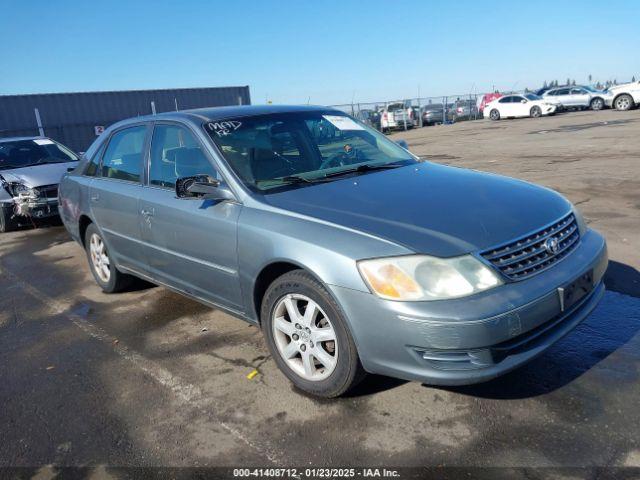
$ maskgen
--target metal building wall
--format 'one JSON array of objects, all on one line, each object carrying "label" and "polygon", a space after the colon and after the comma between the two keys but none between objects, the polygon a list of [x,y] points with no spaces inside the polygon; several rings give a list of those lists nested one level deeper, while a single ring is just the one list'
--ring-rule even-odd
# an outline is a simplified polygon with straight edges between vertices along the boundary
[{"label": "metal building wall", "polygon": [[245,104],[251,104],[249,86],[231,87],[120,91],[15,95],[0,95],[0,137],[31,135],[39,135],[34,109],[38,108],[45,135],[59,141],[77,151],[85,151],[96,138],[94,126],[106,127],[122,119],[152,113],[151,102],[154,102],[156,113],[176,110],[176,102],[179,110],[206,107]]}]

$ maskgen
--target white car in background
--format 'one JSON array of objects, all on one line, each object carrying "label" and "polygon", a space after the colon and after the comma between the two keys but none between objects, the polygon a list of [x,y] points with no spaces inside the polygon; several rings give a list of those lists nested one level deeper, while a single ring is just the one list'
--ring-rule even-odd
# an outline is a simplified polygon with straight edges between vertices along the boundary
[{"label": "white car in background", "polygon": [[557,106],[534,94],[530,93],[524,94],[516,94],[506,95],[495,100],[486,105],[483,111],[484,117],[493,120],[498,120],[502,118],[537,117],[554,114],[557,110]]},{"label": "white car in background", "polygon": [[409,129],[414,127],[413,111],[411,107],[402,102],[400,102],[387,104],[381,112],[381,120],[380,120],[382,132],[387,132],[396,129]]},{"label": "white car in background", "polygon": [[606,101],[606,105],[616,109],[617,110],[629,110],[640,104],[640,81],[609,87],[606,91],[610,94],[610,98]]}]

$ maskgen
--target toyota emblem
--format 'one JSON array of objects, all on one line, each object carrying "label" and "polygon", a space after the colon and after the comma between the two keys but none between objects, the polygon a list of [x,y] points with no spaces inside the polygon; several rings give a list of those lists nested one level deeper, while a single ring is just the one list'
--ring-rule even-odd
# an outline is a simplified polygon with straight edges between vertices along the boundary
[{"label": "toyota emblem", "polygon": [[543,245],[546,251],[551,254],[556,255],[559,249],[559,242],[558,238],[554,237],[549,237],[544,243]]}]

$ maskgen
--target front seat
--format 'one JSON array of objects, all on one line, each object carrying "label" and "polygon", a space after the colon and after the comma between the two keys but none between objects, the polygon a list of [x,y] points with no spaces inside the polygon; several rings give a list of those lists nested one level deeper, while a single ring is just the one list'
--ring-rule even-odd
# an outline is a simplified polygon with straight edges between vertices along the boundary
[{"label": "front seat", "polygon": [[253,177],[257,180],[265,180],[274,178],[274,172],[275,176],[286,175],[282,170],[287,166],[286,161],[275,153],[270,134],[268,131],[262,131],[257,134],[254,143],[256,147],[252,148],[250,154],[250,164]]}]

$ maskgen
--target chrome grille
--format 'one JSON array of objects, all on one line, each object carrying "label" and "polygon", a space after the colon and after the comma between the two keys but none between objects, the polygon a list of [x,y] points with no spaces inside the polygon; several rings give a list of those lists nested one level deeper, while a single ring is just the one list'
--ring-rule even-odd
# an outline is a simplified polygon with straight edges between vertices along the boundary
[{"label": "chrome grille", "polygon": [[51,198],[57,198],[58,194],[58,184],[48,185],[36,187],[36,189],[38,192],[38,197],[42,199]]},{"label": "chrome grille", "polygon": [[[513,280],[519,280],[529,277],[546,269],[568,255],[578,245],[580,237],[577,222],[572,213],[557,222],[537,232],[511,242],[505,245],[482,252],[481,256],[487,260],[497,269],[507,277]],[[548,249],[545,242],[550,239],[557,239],[557,249],[554,253]]]}]

